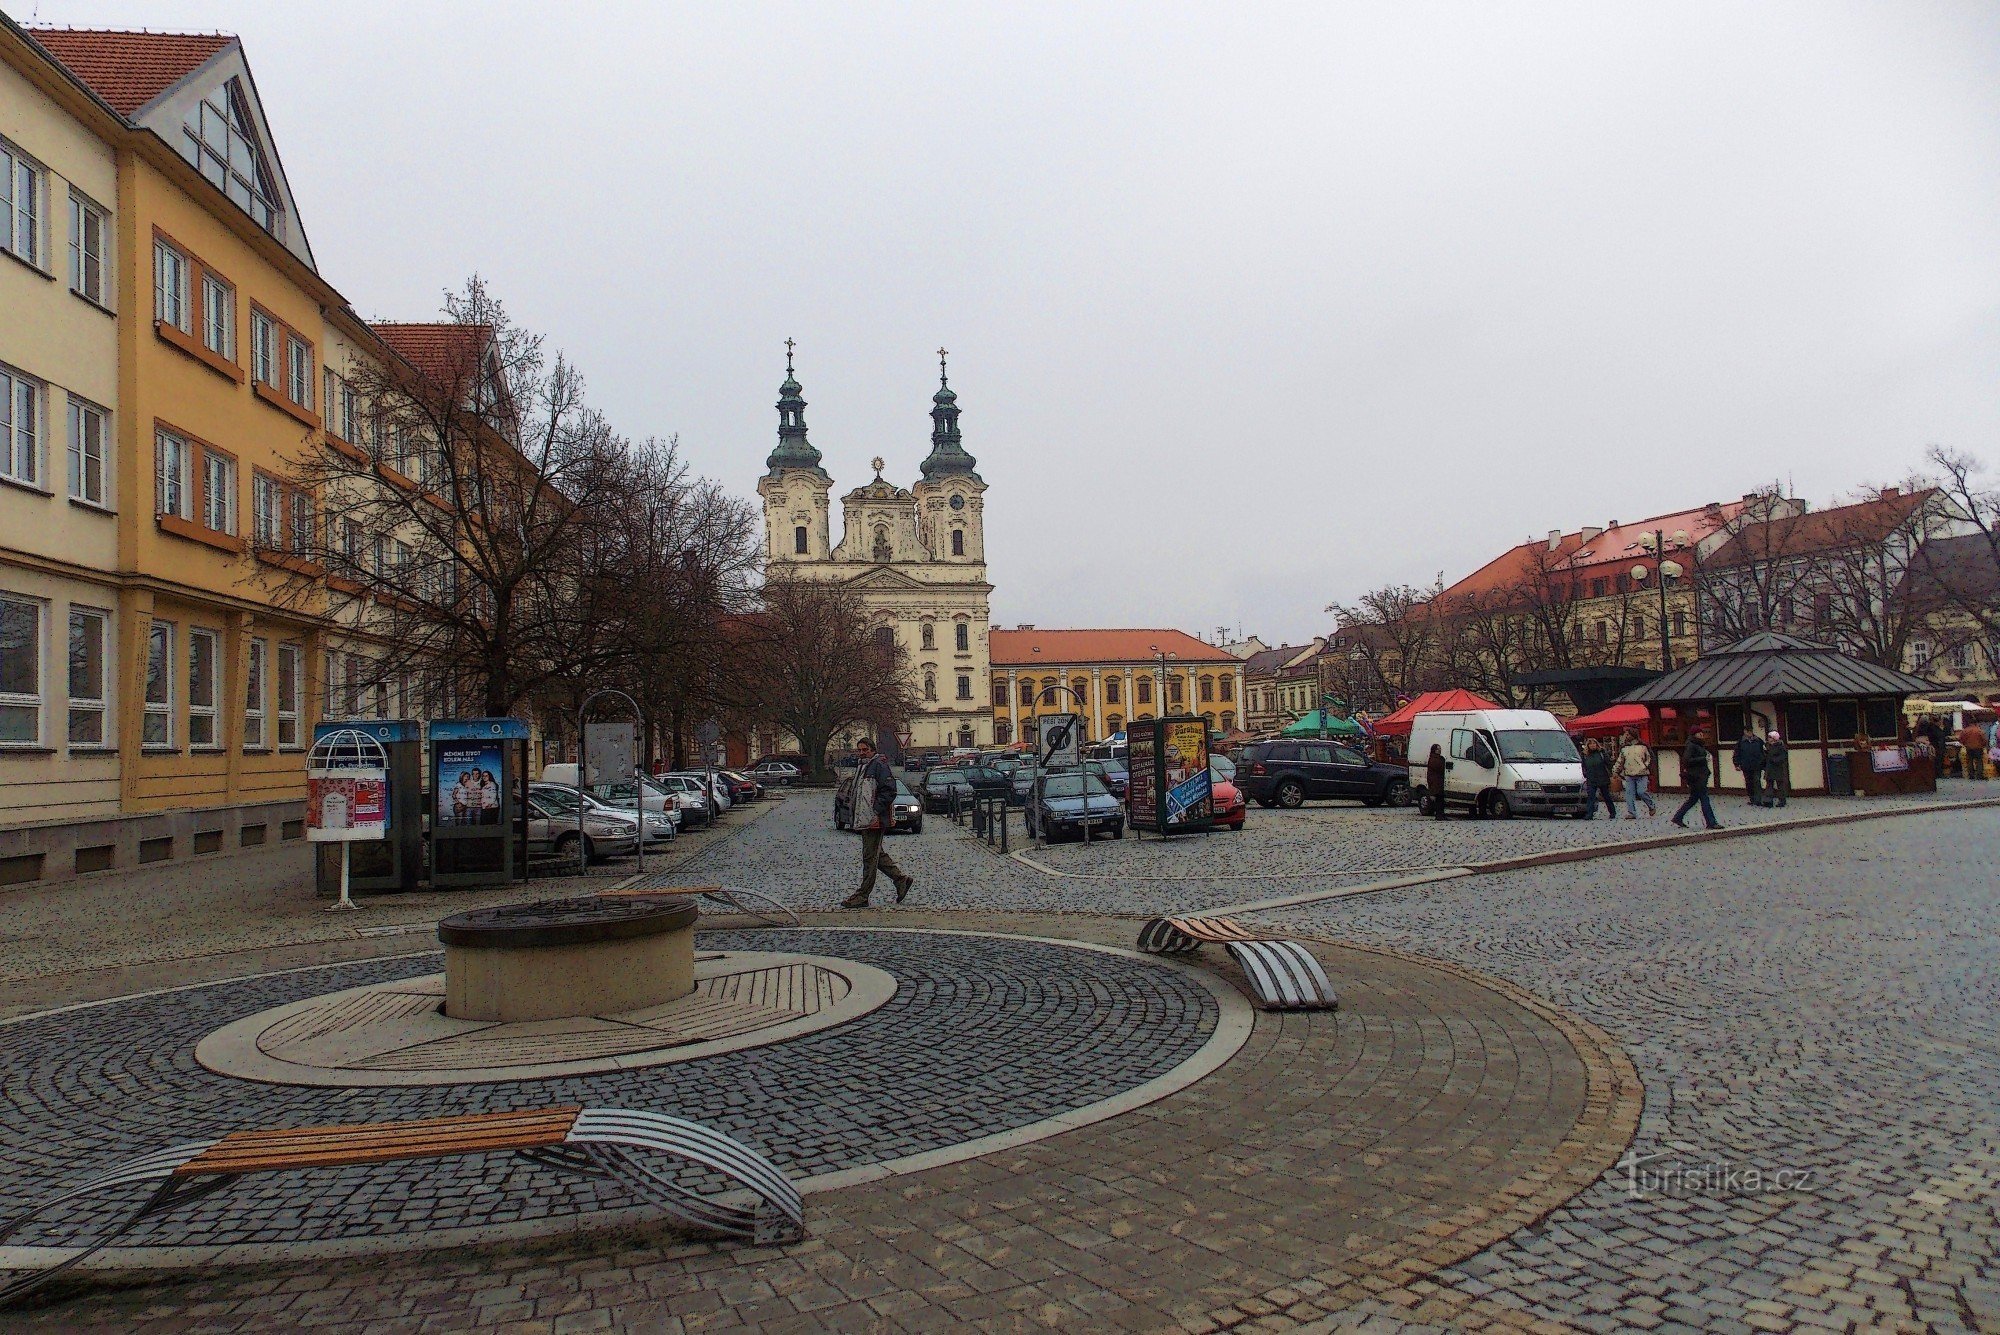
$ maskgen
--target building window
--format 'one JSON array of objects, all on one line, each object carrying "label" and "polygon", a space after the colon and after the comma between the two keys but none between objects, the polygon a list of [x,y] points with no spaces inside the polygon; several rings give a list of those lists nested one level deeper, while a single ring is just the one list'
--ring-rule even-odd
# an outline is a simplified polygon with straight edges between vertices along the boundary
[{"label": "building window", "polygon": [[42,196],[44,189],[42,167],[9,143],[0,139],[0,206],[4,206],[5,216],[0,222],[0,247],[33,265],[41,267]]},{"label": "building window", "polygon": [[235,321],[236,305],[234,288],[215,274],[204,271],[202,278],[202,342],[208,350],[225,360],[235,360]]},{"label": "building window", "polygon": [[1184,703],[1184,690],[1183,679],[1179,677],[1170,677],[1168,683],[1168,700],[1170,704],[1179,705]]},{"label": "building window", "polygon": [[276,389],[279,383],[278,359],[279,355],[279,336],[277,324],[270,316],[253,308],[251,314],[252,350],[252,377],[256,381]]},{"label": "building window", "polygon": [[1123,718],[1121,714],[1113,713],[1107,716],[1106,722],[1108,731],[1114,734],[1123,730]]},{"label": "building window", "polygon": [[794,548],[795,554],[804,555],[809,553],[808,532],[806,526],[796,526],[794,530]]},{"label": "building window", "polygon": [[1596,598],[1606,597],[1608,590],[1608,579],[1604,577],[1596,577],[1591,580],[1591,597]]},{"label": "building window", "polygon": [[311,552],[315,531],[311,497],[303,489],[289,488],[287,547],[295,554],[306,555]]},{"label": "building window", "polygon": [[969,652],[969,624],[962,621],[955,623],[955,650],[960,653]]},{"label": "building window", "polygon": [[925,650],[933,650],[935,646],[935,628],[933,623],[926,621],[921,624],[920,630],[921,648]]},{"label": "building window", "polygon": [[1034,683],[1030,680],[1024,680],[1019,683],[1019,701],[1021,706],[1031,706],[1034,701]]},{"label": "building window", "polygon": [[957,675],[957,682],[956,699],[963,701],[969,701],[973,699],[972,688],[972,677],[964,672]]},{"label": "building window", "polygon": [[1220,699],[1224,702],[1232,702],[1234,698],[1234,677],[1225,675],[1220,680]]},{"label": "building window", "polygon": [[246,671],[243,749],[248,750],[260,750],[266,746],[266,699],[269,644],[265,639],[255,638],[250,641]]},{"label": "building window", "polygon": [[951,533],[951,551],[953,556],[961,556],[965,555],[964,546],[964,533],[962,529],[953,529]]},{"label": "building window", "polygon": [[937,690],[935,674],[927,670],[923,677],[923,698],[928,701],[935,701],[937,697]]},{"label": "building window", "polygon": [[1122,684],[1119,678],[1113,677],[1106,680],[1104,685],[1105,703],[1115,704],[1120,703]]},{"label": "building window", "polygon": [[339,422],[338,433],[341,438],[351,443],[361,443],[357,434],[362,416],[359,395],[353,386],[342,379],[339,383]]},{"label": "building window", "polygon": [[151,748],[170,748],[173,744],[173,626],[169,622],[154,620],[149,624],[144,690],[144,715],[142,729],[142,745]]},{"label": "building window", "polygon": [[294,404],[308,411],[313,410],[315,389],[312,346],[291,334],[286,339],[288,375],[287,393]]},{"label": "building window", "polygon": [[74,747],[99,747],[107,744],[106,721],[108,710],[107,686],[108,678],[107,647],[109,612],[72,606],[69,613],[68,636],[68,743]]},{"label": "building window", "polygon": [[189,744],[192,749],[214,749],[218,744],[217,715],[219,661],[219,638],[213,630],[191,629],[189,633],[188,688]]},{"label": "building window", "polygon": [[155,320],[186,333],[191,331],[189,292],[191,266],[187,256],[164,240],[155,239]]},{"label": "building window", "polygon": [[246,100],[238,80],[232,78],[205,96],[184,126],[183,154],[206,177],[268,232],[282,236],[280,209],[272,177],[254,134]]},{"label": "building window", "polygon": [[71,396],[69,402],[68,484],[70,497],[100,506],[108,504],[108,475],[107,464],[108,436],[105,411],[95,405]]},{"label": "building window", "polygon": [[0,745],[34,746],[40,744],[42,696],[41,630],[42,604],[12,597],[0,597]]},{"label": "building window", "polygon": [[109,288],[107,259],[110,233],[106,211],[72,190],[70,198],[71,228],[70,234],[71,282],[72,290],[95,304],[103,305]]},{"label": "building window", "polygon": [[280,748],[297,748],[300,744],[301,717],[303,710],[302,647],[294,643],[284,643],[277,647],[277,743]]},{"label": "building window", "polygon": [[1140,677],[1136,683],[1136,699],[1139,704],[1152,704],[1153,686],[1151,679],[1146,677]]},{"label": "building window", "polygon": [[253,476],[253,540],[258,547],[275,549],[282,546],[284,501],[283,488],[274,478],[256,472]]},{"label": "building window", "polygon": [[40,412],[42,387],[36,380],[0,365],[0,476],[34,487],[40,486]]},{"label": "building window", "polygon": [[1009,703],[1008,690],[1006,684],[996,680],[993,684],[993,702],[996,707],[1004,707]]},{"label": "building window", "polygon": [[1672,637],[1677,638],[1683,638],[1686,634],[1686,614],[1682,611],[1677,610],[1672,613]]},{"label": "building window", "polygon": [[193,521],[193,491],[191,479],[191,451],[187,441],[172,433],[162,430],[156,433],[156,513]]},{"label": "building window", "polygon": [[204,450],[202,469],[202,523],[210,530],[225,534],[235,534],[237,509],[235,460],[214,451]]},{"label": "building window", "polygon": [[1199,698],[1204,703],[1214,702],[1215,694],[1214,678],[1204,676],[1199,681]]},{"label": "building window", "polygon": [[1961,673],[1970,672],[1972,665],[1972,647],[1967,644],[1958,644],[1953,647],[1948,656],[1948,663],[1953,670]]},{"label": "building window", "polygon": [[1010,724],[1003,720],[995,723],[995,739],[996,745],[1006,745],[1010,743],[1012,735]]}]

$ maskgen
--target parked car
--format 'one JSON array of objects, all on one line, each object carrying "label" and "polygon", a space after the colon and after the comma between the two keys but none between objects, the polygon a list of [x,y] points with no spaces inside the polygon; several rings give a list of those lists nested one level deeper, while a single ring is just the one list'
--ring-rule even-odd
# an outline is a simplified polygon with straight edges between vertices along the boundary
[{"label": "parked car", "polygon": [[1374,763],[1352,747],[1333,741],[1279,740],[1251,743],[1243,749],[1232,780],[1245,796],[1265,807],[1295,808],[1310,799],[1355,799],[1368,806],[1404,805],[1413,799],[1410,781],[1403,767]]},{"label": "parked car", "polygon": [[804,777],[804,773],[797,765],[770,756],[758,761],[749,771],[752,776],[768,786],[790,786]]},{"label": "parked car", "polygon": [[[1424,787],[1430,747],[1438,744],[1446,758],[1445,802],[1478,815],[1504,818],[1519,814],[1587,815],[1580,756],[1572,739],[1551,713],[1539,710],[1479,710],[1420,714],[1412,721],[1407,782],[1415,789]],[[1425,811],[1434,812],[1438,794],[1423,793]]]},{"label": "parked car", "polygon": [[930,753],[913,753],[906,754],[903,761],[903,767],[906,772],[919,773],[926,771],[935,763],[935,756]]},{"label": "parked car", "polygon": [[[605,804],[629,814],[640,805],[650,812],[666,812],[678,829],[686,820],[686,814],[681,803],[670,793],[656,787],[650,777],[642,774],[636,784],[630,780],[613,783],[601,783],[588,789],[589,794]],[[544,767],[540,783],[575,791],[577,767],[574,763],[556,763]],[[643,791],[643,802],[638,798]]]},{"label": "parked car", "polygon": [[1032,763],[1024,763],[1017,766],[1010,777],[1010,789],[1008,800],[1011,806],[1025,808],[1041,771]]},{"label": "parked car", "polygon": [[1237,831],[1243,830],[1247,818],[1247,801],[1240,789],[1215,766],[1211,764],[1213,823]]},{"label": "parked car", "polygon": [[702,782],[691,776],[669,774],[645,779],[646,784],[663,792],[672,794],[681,806],[685,828],[695,828],[709,824],[716,813],[705,798]]},{"label": "parked car", "polygon": [[581,817],[581,832],[572,788],[572,805],[565,810],[551,802],[545,793],[531,792],[527,799],[527,845],[530,856],[544,855],[575,861],[578,841],[581,837],[586,863],[633,854],[638,848],[637,824],[629,813],[586,810]]},{"label": "parked car", "polygon": [[977,767],[933,769],[925,773],[920,790],[925,811],[950,812],[954,793],[969,797],[987,795],[1005,796],[1011,792],[1011,782],[997,771]]},{"label": "parked car", "polygon": [[757,781],[739,771],[727,769],[720,769],[714,772],[728,787],[733,802],[751,802],[760,799],[763,794],[763,789]]},{"label": "parked car", "polygon": [[[530,794],[539,798],[545,807],[566,816],[573,815],[577,804],[577,794],[575,788],[552,783],[537,782],[530,784]],[[645,812],[644,839],[647,845],[671,841],[677,834],[680,812],[677,808],[671,810],[649,809]],[[626,821],[634,820],[634,811],[630,805],[620,806],[616,796],[606,799],[587,792],[583,796],[583,805],[587,813],[597,816],[615,816]]]},{"label": "parked car", "polygon": [[719,776],[719,772],[702,770],[676,771],[660,777],[664,779],[677,779],[692,782],[698,795],[705,788],[709,791],[713,804],[718,812],[728,812],[734,803],[727,782]]},{"label": "parked car", "polygon": [[1126,796],[1129,785],[1129,770],[1123,763],[1109,760],[1087,760],[1082,764],[1085,771],[1097,777],[1112,794],[1122,801]]},{"label": "parked car", "polygon": [[891,832],[907,831],[912,834],[921,834],[925,811],[923,802],[903,783],[899,781],[893,802]]},{"label": "parked car", "polygon": [[1094,774],[1072,770],[1044,772],[1040,777],[1023,817],[1029,837],[1039,836],[1050,842],[1072,835],[1078,838],[1093,837],[1103,834],[1122,840],[1125,809]]}]

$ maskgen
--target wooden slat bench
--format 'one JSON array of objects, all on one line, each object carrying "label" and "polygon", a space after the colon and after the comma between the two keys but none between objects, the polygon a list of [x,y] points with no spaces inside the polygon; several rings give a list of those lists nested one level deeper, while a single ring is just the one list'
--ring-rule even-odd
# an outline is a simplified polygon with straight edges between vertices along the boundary
[{"label": "wooden slat bench", "polygon": [[[140,1221],[206,1196],[255,1173],[331,1168],[510,1151],[549,1168],[612,1179],[676,1217],[738,1239],[777,1242],[804,1236],[802,1201],[786,1175],[756,1151],[700,1124],[656,1113],[574,1105],[395,1122],[314,1126],[247,1131],[158,1151],[117,1167],[46,1200],[21,1217],[0,1226],[0,1241],[64,1202],[146,1182],[158,1184],[149,1198],[116,1226],[55,1265],[14,1279],[0,1288],[2,1304],[43,1285],[117,1239]],[[759,1202],[749,1209],[688,1191],[641,1156],[661,1153],[710,1169],[753,1193]]]},{"label": "wooden slat bench", "polygon": [[1204,944],[1223,944],[1242,969],[1258,1006],[1264,1009],[1334,1009],[1337,995],[1319,963],[1303,943],[1224,917],[1183,916],[1150,918],[1141,928],[1137,947],[1147,953],[1174,955],[1194,953]]},{"label": "wooden slat bench", "polygon": [[763,893],[740,887],[710,886],[668,886],[664,887],[637,887],[601,892],[605,895],[630,896],[692,896],[716,905],[724,910],[756,918],[767,926],[798,927],[800,921],[795,911],[781,901]]}]

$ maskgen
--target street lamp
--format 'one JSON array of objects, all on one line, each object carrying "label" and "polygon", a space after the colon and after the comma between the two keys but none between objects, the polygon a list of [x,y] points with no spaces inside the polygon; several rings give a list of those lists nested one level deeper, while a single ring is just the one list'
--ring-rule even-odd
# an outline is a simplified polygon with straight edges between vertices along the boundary
[{"label": "street lamp", "polygon": [[1156,655],[1158,662],[1159,685],[1158,716],[1164,716],[1167,703],[1167,661],[1178,657],[1174,652],[1161,650],[1157,645],[1151,645],[1148,650]]},{"label": "street lamp", "polygon": [[[1659,578],[1657,582],[1659,605],[1659,632],[1663,672],[1673,670],[1668,618],[1668,583],[1687,572],[1679,562],[1664,558],[1668,540],[1661,529],[1641,537],[1640,546],[1655,555]],[[1686,549],[1690,540],[1685,530],[1676,530],[1671,537],[1677,547]],[[1647,568],[1638,563],[1631,572],[1634,582],[1642,582],[1647,576]]]}]

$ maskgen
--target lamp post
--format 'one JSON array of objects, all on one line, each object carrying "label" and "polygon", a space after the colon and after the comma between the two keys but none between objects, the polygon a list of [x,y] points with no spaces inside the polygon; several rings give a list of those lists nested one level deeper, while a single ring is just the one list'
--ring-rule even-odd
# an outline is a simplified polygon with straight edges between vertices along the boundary
[{"label": "lamp post", "polygon": [[1168,689],[1167,662],[1178,657],[1174,652],[1161,650],[1158,645],[1149,646],[1150,651],[1155,654],[1158,662],[1159,688],[1158,712],[1156,716],[1164,716],[1167,705]]},{"label": "lamp post", "polygon": [[[1659,634],[1663,672],[1674,670],[1668,618],[1668,582],[1687,573],[1681,564],[1666,558],[1667,538],[1663,531],[1657,529],[1643,538],[1642,543],[1656,556],[1657,584],[1659,607]],[[1673,536],[1677,545],[1686,550],[1688,542],[1687,533],[1677,530]],[[1635,580],[1643,580],[1647,573],[1643,564],[1638,564],[1631,572]]]}]

